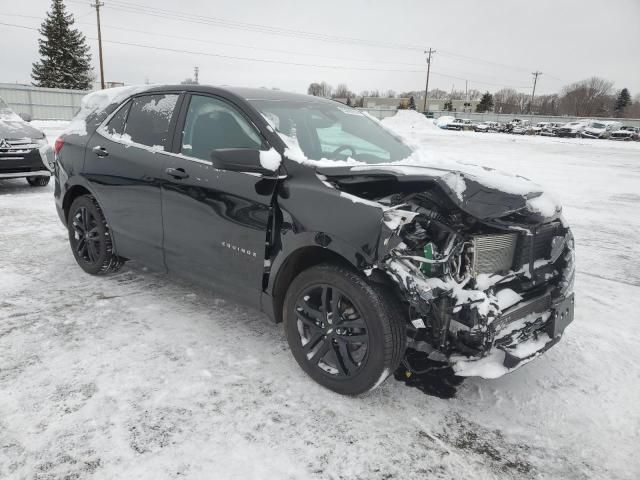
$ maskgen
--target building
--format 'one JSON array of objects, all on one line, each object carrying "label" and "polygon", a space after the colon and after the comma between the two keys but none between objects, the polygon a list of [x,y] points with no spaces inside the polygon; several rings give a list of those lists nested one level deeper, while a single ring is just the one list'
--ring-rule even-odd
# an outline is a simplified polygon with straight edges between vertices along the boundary
[{"label": "building", "polygon": [[397,109],[401,103],[408,107],[409,102],[409,98],[398,98],[376,97],[363,97],[363,108],[376,109]]}]

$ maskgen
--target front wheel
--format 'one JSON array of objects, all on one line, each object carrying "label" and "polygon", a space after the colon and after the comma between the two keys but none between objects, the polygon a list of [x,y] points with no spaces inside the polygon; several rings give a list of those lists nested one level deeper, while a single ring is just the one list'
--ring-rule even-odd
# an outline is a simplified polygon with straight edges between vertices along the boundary
[{"label": "front wheel", "polygon": [[95,199],[89,195],[84,195],[75,199],[70,208],[67,224],[69,240],[72,252],[78,264],[85,272],[95,275],[100,275],[119,270],[124,263],[122,259],[115,254],[110,230],[100,207]]},{"label": "front wheel", "polygon": [[340,394],[358,395],[376,388],[397,368],[404,354],[406,339],[404,323],[397,300],[383,287],[370,283],[353,271],[334,265],[320,265],[304,271],[294,279],[285,297],[283,313],[286,336],[293,355],[302,369],[318,383]]},{"label": "front wheel", "polygon": [[50,178],[49,176],[30,176],[32,177],[27,177],[26,179],[29,185],[35,187],[43,187],[49,184]]}]

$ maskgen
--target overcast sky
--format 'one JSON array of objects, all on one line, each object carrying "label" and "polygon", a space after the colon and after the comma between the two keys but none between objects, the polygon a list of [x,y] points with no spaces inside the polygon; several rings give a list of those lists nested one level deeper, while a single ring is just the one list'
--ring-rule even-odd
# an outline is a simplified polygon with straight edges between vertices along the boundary
[{"label": "overcast sky", "polygon": [[[533,71],[540,70],[537,93],[557,92],[563,85],[595,75],[614,81],[614,88],[628,87],[633,95],[640,93],[640,0],[498,0],[494,1],[358,0],[262,0],[103,0],[102,26],[106,80],[132,83],[177,83],[192,75],[196,64],[200,70],[200,83],[274,87],[304,93],[309,83],[324,80],[333,85],[344,83],[355,92],[374,89],[399,91],[424,89],[426,70],[424,48],[434,48],[430,88],[463,89],[468,78],[469,88],[493,91],[508,85],[530,93]],[[31,63],[37,59],[37,31],[0,25],[0,82],[30,83]],[[50,0],[0,1],[0,22],[37,28],[50,6]],[[96,76],[98,72],[95,12],[87,0],[64,0],[91,45]]]}]

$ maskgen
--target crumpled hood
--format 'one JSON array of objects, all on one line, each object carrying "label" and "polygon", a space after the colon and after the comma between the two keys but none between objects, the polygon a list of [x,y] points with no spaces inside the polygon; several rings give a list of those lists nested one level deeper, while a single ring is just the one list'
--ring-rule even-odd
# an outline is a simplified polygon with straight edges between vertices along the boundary
[{"label": "crumpled hood", "polygon": [[0,114],[0,139],[19,139],[23,138],[38,139],[44,138],[44,134],[21,119],[21,118],[14,114],[12,116]]},{"label": "crumpled hood", "polygon": [[424,182],[435,183],[460,209],[477,218],[486,220],[502,217],[514,212],[525,211],[541,222],[546,221],[559,215],[561,208],[559,204],[543,191],[541,187],[524,177],[506,174],[489,168],[465,164],[457,164],[456,169],[436,168],[424,165],[405,164],[399,163],[344,166],[331,166],[323,165],[316,168],[318,173],[340,184],[340,178],[349,178],[349,182],[373,180],[377,177],[393,177],[400,182]]}]

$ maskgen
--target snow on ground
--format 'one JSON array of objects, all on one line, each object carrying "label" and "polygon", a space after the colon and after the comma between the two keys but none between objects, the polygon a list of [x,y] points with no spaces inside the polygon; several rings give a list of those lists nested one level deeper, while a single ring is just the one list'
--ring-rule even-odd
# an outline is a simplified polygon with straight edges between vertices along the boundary
[{"label": "snow on ground", "polygon": [[[474,162],[519,173],[550,189],[563,204],[576,238],[578,262],[576,319],[561,342],[539,359],[498,380],[466,379],[454,399],[444,400],[426,395],[391,379],[375,392],[360,398],[344,398],[323,389],[306,377],[289,354],[281,326],[270,324],[262,314],[217,296],[215,292],[145,270],[133,262],[115,275],[99,278],[84,274],[75,264],[53,204],[51,185],[43,189],[29,188],[24,180],[0,181],[0,479],[229,478],[389,479],[436,478],[636,479],[640,473],[637,446],[640,442],[640,345],[637,324],[640,307],[640,275],[636,267],[640,256],[640,144],[443,131],[411,112],[404,112],[384,123],[448,159]],[[64,126],[40,122],[51,142]]]}]

